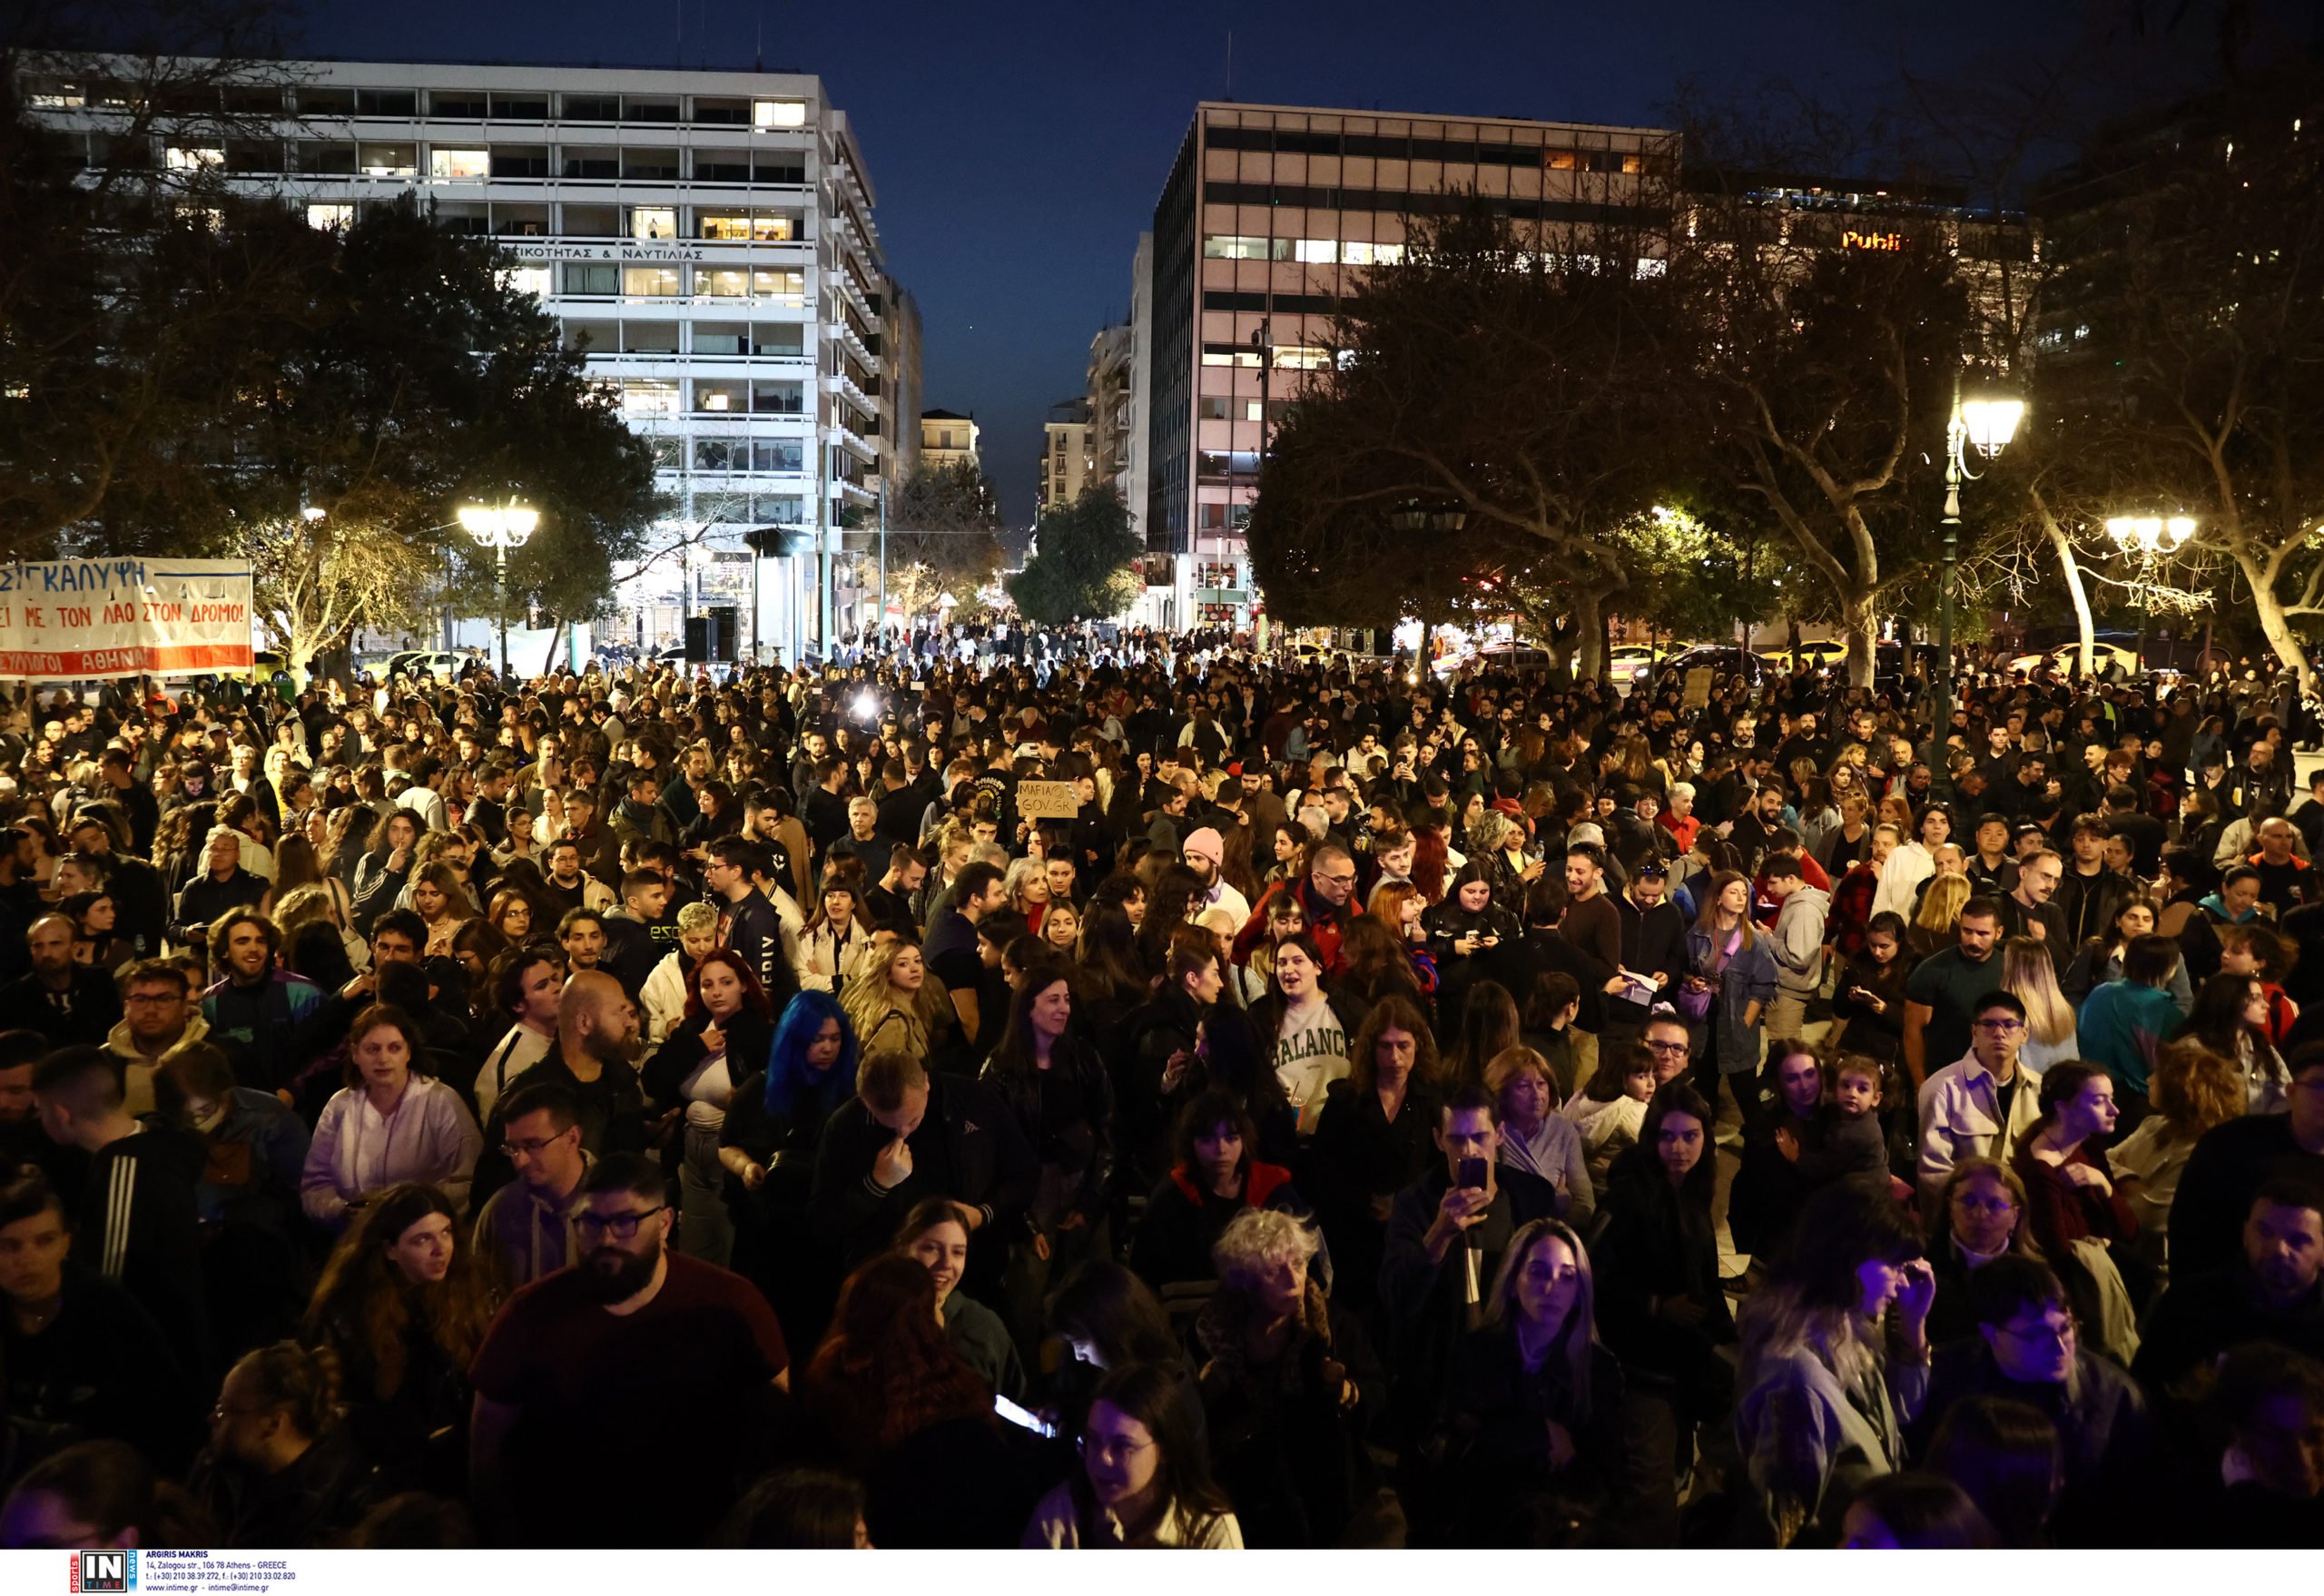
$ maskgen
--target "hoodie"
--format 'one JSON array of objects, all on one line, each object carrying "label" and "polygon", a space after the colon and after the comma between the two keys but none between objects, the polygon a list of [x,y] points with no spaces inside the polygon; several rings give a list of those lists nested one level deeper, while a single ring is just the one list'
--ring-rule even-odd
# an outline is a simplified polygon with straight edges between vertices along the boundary
[{"label": "hoodie", "polygon": [[[149,1063],[141,1054],[124,1020],[113,1025],[104,1039],[105,1050],[123,1062],[125,1098],[124,1106],[129,1113],[141,1116],[153,1112],[156,1107],[153,1080],[159,1068],[158,1059]],[[172,1048],[204,1040],[210,1026],[198,1009],[189,1009],[185,1029]]]},{"label": "hoodie", "polygon": [[1768,947],[1777,969],[1779,989],[1784,992],[1803,999],[1814,996],[1822,980],[1824,931],[1831,900],[1829,892],[1805,884],[1782,901]]}]

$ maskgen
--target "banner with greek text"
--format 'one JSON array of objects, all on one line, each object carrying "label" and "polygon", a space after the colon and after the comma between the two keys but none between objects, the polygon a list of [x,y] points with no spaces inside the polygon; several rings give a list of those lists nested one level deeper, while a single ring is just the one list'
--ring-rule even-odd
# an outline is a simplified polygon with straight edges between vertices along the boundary
[{"label": "banner with greek text", "polygon": [[61,681],[250,671],[252,665],[252,576],[247,563],[220,560],[117,558],[0,564],[0,678]]}]

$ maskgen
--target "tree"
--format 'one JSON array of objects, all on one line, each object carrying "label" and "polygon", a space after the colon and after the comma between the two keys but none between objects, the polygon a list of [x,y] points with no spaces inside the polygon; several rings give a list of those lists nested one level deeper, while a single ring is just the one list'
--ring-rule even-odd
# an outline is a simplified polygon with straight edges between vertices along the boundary
[{"label": "tree", "polygon": [[2047,198],[2053,237],[2062,264],[2040,368],[2040,396],[2087,480],[2111,488],[2121,509],[2196,517],[2198,548],[2226,558],[2241,576],[2268,645],[2309,692],[2316,680],[2295,623],[2324,612],[2324,553],[2317,518],[2324,504],[2324,210],[2315,201],[2324,179],[2314,136],[2298,131],[2324,113],[2324,71],[2301,62],[2112,131]]},{"label": "tree", "polygon": [[[192,318],[236,306],[241,337],[174,379],[184,398],[171,429],[142,436],[84,527],[111,548],[241,555],[253,562],[258,606],[299,664],[343,643],[357,626],[409,626],[429,596],[475,595],[492,567],[453,522],[460,501],[522,497],[544,512],[536,538],[510,560],[512,603],[536,596],[566,620],[596,612],[610,593],[612,562],[631,557],[657,505],[650,450],[588,383],[578,354],[562,348],[557,321],[508,281],[501,251],[440,229],[409,200],[367,211],[343,233],[318,232],[278,202],[227,198],[202,251],[189,247],[180,291]],[[247,281],[259,261],[271,291],[252,306]]]},{"label": "tree", "polygon": [[1008,579],[1007,591],[1020,613],[1029,620],[1052,626],[1118,616],[1136,601],[1141,586],[1130,566],[1144,549],[1130,526],[1128,509],[1118,492],[1107,484],[1087,488],[1073,503],[1044,512],[1038,522],[1034,554],[1021,572]]},{"label": "tree", "polygon": [[990,582],[1002,566],[1003,556],[998,534],[1002,523],[997,489],[977,463],[964,459],[940,466],[920,462],[907,475],[889,504],[887,542],[889,591],[908,616],[932,605],[948,587],[962,597]]},{"label": "tree", "polygon": [[1837,231],[1765,202],[1758,179],[1721,176],[1692,201],[1693,217],[1672,263],[1691,310],[1675,328],[1691,343],[1698,379],[1673,391],[1697,409],[1709,468],[1762,507],[1768,526],[1822,583],[1847,641],[1852,685],[1869,685],[1880,606],[1896,586],[1924,572],[1934,557],[1945,420],[1965,353],[1974,347],[1972,316],[1956,261],[1933,226],[1898,224],[1899,249],[1846,248]]},{"label": "tree", "polygon": [[[278,287],[266,261],[251,260],[231,280],[241,298],[212,293],[193,303],[182,292],[188,271],[198,271],[222,175],[203,163],[178,169],[152,161],[152,142],[166,124],[177,143],[224,151],[279,149],[286,69],[279,33],[286,9],[275,0],[25,0],[0,23],[0,235],[8,239],[8,267],[0,279],[0,558],[42,558],[59,550],[126,473],[168,458],[141,445],[199,419],[181,378],[192,369],[235,355],[242,318]],[[54,133],[27,106],[26,95],[104,109],[108,136],[94,143]]]},{"label": "tree", "polygon": [[[1584,674],[1600,670],[1605,605],[1631,581],[1615,528],[1650,507],[1676,439],[1667,429],[1665,341],[1649,331],[1666,313],[1670,291],[1663,275],[1640,265],[1661,251],[1646,230],[1653,196],[1594,225],[1517,225],[1473,198],[1454,214],[1416,224],[1402,265],[1368,273],[1343,302],[1324,367],[1314,374],[1265,460],[1249,538],[1255,572],[1285,621],[1375,626],[1398,611],[1443,620],[1514,588],[1541,596],[1557,656],[1579,645]],[[1417,515],[1425,530],[1399,530]]]}]

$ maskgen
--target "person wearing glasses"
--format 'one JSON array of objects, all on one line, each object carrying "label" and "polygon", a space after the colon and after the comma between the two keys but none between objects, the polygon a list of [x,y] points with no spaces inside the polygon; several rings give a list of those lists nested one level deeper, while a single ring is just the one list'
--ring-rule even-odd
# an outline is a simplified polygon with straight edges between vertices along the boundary
[{"label": "person wearing glasses", "polygon": [[1175,1372],[1167,1367],[1141,1364],[1111,1370],[1097,1387],[1080,1441],[1081,1466],[1040,1501],[1027,1527],[1022,1544],[1030,1549],[1158,1549],[1243,1550],[1241,1527],[1226,1497],[1210,1480],[1204,1445],[1186,1415]]},{"label": "person wearing glasses", "polygon": [[2119,1516],[2150,1490],[2141,1478],[2153,1474],[2153,1438],[2145,1395],[2130,1374],[2083,1345],[2065,1287],[2048,1265],[2032,1256],[2014,1256],[1996,1259],[1971,1276],[1967,1301],[1976,1333],[1937,1350],[1931,1364],[1927,1400],[1915,1425],[1916,1453],[1924,1448],[1945,1413],[1971,1396],[2004,1397],[2031,1405],[2051,1420],[2059,1436],[2062,1490],[2052,1529],[2061,1545],[2122,1545],[2127,1540]]},{"label": "person wearing glasses", "polygon": [[516,1179],[495,1192],[478,1215],[473,1241],[482,1267],[503,1296],[574,1263],[580,1254],[575,1237],[578,1187],[595,1160],[581,1142],[578,1106],[568,1090],[551,1082],[523,1082],[507,1094],[500,1118],[503,1153],[516,1172]]},{"label": "person wearing glasses", "polygon": [[1920,1131],[1918,1172],[1920,1187],[1932,1196],[1940,1190],[1956,1162],[1974,1156],[2009,1161],[2040,1118],[2037,1077],[2021,1069],[2018,1055],[2027,1032],[2024,1002],[2011,992],[1997,990],[1987,992],[1972,1006],[1970,1049],[1963,1058],[1930,1074],[1918,1095]]},{"label": "person wearing glasses", "polygon": [[1352,901],[1358,876],[1354,855],[1338,842],[1323,842],[1313,850],[1305,881],[1276,882],[1264,893],[1234,941],[1233,954],[1237,965],[1247,965],[1266,931],[1277,900],[1287,899],[1297,905],[1305,922],[1305,933],[1315,943],[1326,976],[1335,976],[1345,967],[1341,947],[1344,918],[1362,912],[1361,905]]},{"label": "person wearing glasses", "polygon": [[[748,1483],[773,1463],[768,1448],[791,1364],[781,1328],[766,1300],[741,1276],[667,1246],[675,1220],[661,1167],[638,1154],[606,1155],[584,1177],[574,1228],[580,1261],[519,1291],[503,1306],[478,1350],[470,1374],[476,1394],[470,1441],[470,1490],[489,1537],[509,1546],[692,1546],[703,1543]],[[682,1461],[686,1488],[613,1493],[590,1489],[576,1458]]]}]

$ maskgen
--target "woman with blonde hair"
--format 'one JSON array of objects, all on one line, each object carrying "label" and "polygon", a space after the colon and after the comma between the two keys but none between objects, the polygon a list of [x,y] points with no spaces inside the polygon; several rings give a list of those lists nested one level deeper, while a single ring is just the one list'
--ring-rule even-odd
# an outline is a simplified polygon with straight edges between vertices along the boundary
[{"label": "woman with blonde hair", "polygon": [[1914,913],[1907,933],[1907,948],[1916,961],[1956,945],[1955,928],[1961,911],[1974,892],[1966,875],[1941,872],[1929,879],[1920,904]]},{"label": "woman with blonde hair", "polygon": [[2010,937],[2002,943],[2002,988],[2019,998],[2026,1007],[2026,1036],[2018,1056],[2019,1067],[2037,1075],[2054,1063],[2080,1057],[2075,1012],[2062,992],[2045,943],[2029,937]]},{"label": "woman with blonde hair", "polygon": [[2159,1047],[2148,1089],[2152,1110],[2132,1132],[2105,1152],[2106,1160],[2140,1227],[2131,1247],[2134,1257],[2166,1274],[2169,1217],[2179,1180],[2196,1143],[2209,1130],[2243,1115],[2247,1106],[2245,1084],[2238,1066],[2194,1041],[2181,1039]]},{"label": "woman with blonde hair", "polygon": [[940,983],[929,980],[921,948],[908,941],[898,941],[874,947],[842,995],[842,1005],[865,1052],[894,1050],[904,1053],[923,1067],[956,1025],[952,1009]]}]

